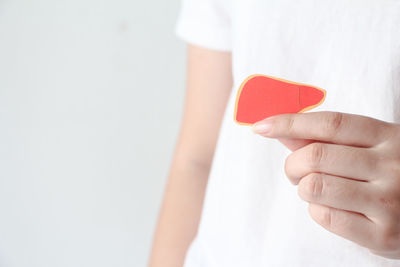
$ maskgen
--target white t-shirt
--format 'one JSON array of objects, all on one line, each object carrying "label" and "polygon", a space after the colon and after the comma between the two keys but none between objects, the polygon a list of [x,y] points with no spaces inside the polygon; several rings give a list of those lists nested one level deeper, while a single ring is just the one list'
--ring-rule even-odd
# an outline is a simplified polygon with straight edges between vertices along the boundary
[{"label": "white t-shirt", "polygon": [[176,32],[179,37],[192,44],[217,50],[232,51],[233,61],[234,86],[226,111],[209,179],[199,231],[187,254],[185,267],[201,267],[316,266],[320,267],[339,266],[400,266],[400,261],[391,260],[371,254],[368,250],[329,232],[313,221],[307,211],[307,204],[298,197],[297,188],[290,183],[284,174],[284,161],[290,152],[279,142],[253,134],[249,127],[236,124],[233,119],[235,99],[240,84],[247,76],[255,73],[268,75],[302,83],[311,84],[327,90],[327,97],[324,103],[313,111],[326,110],[360,114],[391,122],[400,122],[400,0],[183,0],[182,8],[176,27]]}]

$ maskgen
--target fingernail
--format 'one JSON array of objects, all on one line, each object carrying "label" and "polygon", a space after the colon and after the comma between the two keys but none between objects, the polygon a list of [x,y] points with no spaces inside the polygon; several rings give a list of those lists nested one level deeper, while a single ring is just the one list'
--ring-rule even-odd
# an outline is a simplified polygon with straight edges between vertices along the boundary
[{"label": "fingernail", "polygon": [[260,134],[264,134],[264,135],[269,133],[272,128],[272,121],[268,120],[264,120],[266,121],[261,121],[254,124],[252,128],[255,133]]}]

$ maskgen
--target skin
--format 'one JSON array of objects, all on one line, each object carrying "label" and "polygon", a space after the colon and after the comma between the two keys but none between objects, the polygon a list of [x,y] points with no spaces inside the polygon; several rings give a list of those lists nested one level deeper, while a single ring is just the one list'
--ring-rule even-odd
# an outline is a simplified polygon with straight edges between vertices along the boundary
[{"label": "skin", "polygon": [[232,87],[233,80],[232,76],[231,53],[211,50],[189,45],[187,55],[187,81],[184,113],[179,136],[171,166],[158,223],[154,238],[149,267],[174,267],[183,266],[185,255],[190,244],[197,232],[200,216],[203,204],[204,194],[218,136],[224,112]]},{"label": "skin", "polygon": [[277,139],[293,151],[285,160],[285,174],[294,185],[298,185],[298,193],[301,198],[309,203],[309,213],[316,222],[329,231],[343,237],[369,249],[374,254],[393,259],[400,259],[400,125],[386,122],[363,116],[333,112],[314,112],[302,114],[284,114],[268,118],[254,124],[253,130],[264,137]]}]

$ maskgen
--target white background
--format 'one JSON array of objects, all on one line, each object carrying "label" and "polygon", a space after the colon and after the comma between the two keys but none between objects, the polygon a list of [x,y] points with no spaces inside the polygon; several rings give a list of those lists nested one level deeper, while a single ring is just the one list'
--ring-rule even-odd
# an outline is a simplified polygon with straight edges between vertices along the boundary
[{"label": "white background", "polygon": [[146,266],[152,236],[180,120],[184,90],[185,45],[174,36],[174,28],[180,4],[179,0],[115,0],[111,1],[95,0],[0,0],[0,266],[4,267],[113,266]]}]

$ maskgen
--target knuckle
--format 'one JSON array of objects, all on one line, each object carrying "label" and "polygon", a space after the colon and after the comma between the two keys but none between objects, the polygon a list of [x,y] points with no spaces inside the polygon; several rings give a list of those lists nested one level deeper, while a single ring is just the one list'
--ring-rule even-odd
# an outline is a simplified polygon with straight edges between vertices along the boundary
[{"label": "knuckle", "polygon": [[327,229],[331,229],[332,228],[333,220],[333,213],[332,209],[328,208],[326,208],[321,212],[319,220],[320,219],[319,223],[324,227]]},{"label": "knuckle", "polygon": [[289,135],[293,134],[294,130],[294,124],[295,120],[293,116],[288,116],[286,120],[286,124],[285,126],[287,134]]},{"label": "knuckle", "polygon": [[285,159],[284,166],[284,170],[287,177],[290,177],[290,155]]},{"label": "knuckle", "polygon": [[296,185],[297,183],[298,185],[298,178],[294,177],[295,176],[291,173],[293,172],[292,169],[291,159],[291,155],[290,155],[285,159],[284,166],[284,170],[286,175],[292,184]]},{"label": "knuckle", "polygon": [[308,200],[310,201],[319,199],[323,194],[324,188],[324,183],[322,177],[322,175],[318,173],[312,173],[305,177],[300,181],[299,188],[299,194],[303,199]]},{"label": "knuckle", "polygon": [[309,144],[309,149],[307,153],[308,153],[307,158],[309,164],[312,169],[318,169],[318,168],[323,160],[325,155],[325,145],[321,143],[314,143],[310,145]]},{"label": "knuckle", "polygon": [[333,222],[334,218],[334,213],[332,209],[328,207],[324,207],[320,206],[316,208],[312,208],[312,207],[316,207],[311,204],[310,205],[310,214],[313,219],[319,224],[323,227],[328,230],[332,229]]},{"label": "knuckle", "polygon": [[342,113],[338,112],[332,112],[327,114],[325,121],[325,129],[329,136],[329,137],[334,138],[340,131],[343,125],[344,117]]}]

